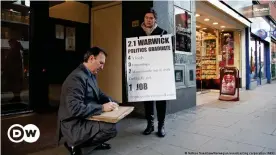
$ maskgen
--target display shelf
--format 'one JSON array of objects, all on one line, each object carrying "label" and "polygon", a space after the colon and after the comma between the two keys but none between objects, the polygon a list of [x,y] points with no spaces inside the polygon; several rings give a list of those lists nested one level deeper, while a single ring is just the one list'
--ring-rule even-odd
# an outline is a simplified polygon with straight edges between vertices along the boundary
[{"label": "display shelf", "polygon": [[197,80],[202,80],[215,79],[218,77],[217,58],[216,53],[217,55],[217,37],[213,35],[203,35],[198,32],[197,31],[196,50],[197,48],[196,55],[196,76]]},{"label": "display shelf", "polygon": [[1,20],[1,22],[11,24],[17,24],[25,26],[29,26],[29,24],[21,22],[15,21],[5,20]]},{"label": "display shelf", "polygon": [[1,2],[1,48],[4,49],[10,49],[9,45],[8,40],[12,38],[17,40],[20,42],[24,49],[29,49],[29,12],[30,8],[27,6],[20,4],[23,2],[19,1],[3,1],[5,2]]}]

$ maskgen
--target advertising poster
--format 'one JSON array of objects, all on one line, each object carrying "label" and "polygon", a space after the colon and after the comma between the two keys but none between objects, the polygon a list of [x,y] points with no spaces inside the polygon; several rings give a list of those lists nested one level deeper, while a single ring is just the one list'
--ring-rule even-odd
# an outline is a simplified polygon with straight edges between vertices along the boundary
[{"label": "advertising poster", "polygon": [[[161,35],[140,37],[126,38],[126,70],[128,100],[130,102],[148,101],[161,100],[171,100],[176,99],[176,94],[175,77],[173,59],[172,45],[171,34],[160,36]],[[177,74],[177,79],[180,79],[182,76]]]},{"label": "advertising poster", "polygon": [[62,25],[56,25],[56,39],[64,39],[64,26]]},{"label": "advertising poster", "polygon": [[219,62],[219,66],[222,67],[224,67],[228,65],[234,65],[234,36],[233,32],[223,32],[221,35],[221,43],[222,51],[221,49],[222,53],[222,61]]},{"label": "advertising poster", "polygon": [[75,28],[70,27],[66,27],[66,51],[75,51]]},{"label": "advertising poster", "polygon": [[176,34],[176,51],[187,52],[191,52],[191,34],[190,25],[191,15],[187,12],[185,10],[185,13],[176,14],[175,16]]},{"label": "advertising poster", "polygon": [[235,95],[236,89],[236,80],[237,72],[235,68],[224,68],[226,69],[222,69],[220,75],[221,73],[221,94],[228,95]]}]

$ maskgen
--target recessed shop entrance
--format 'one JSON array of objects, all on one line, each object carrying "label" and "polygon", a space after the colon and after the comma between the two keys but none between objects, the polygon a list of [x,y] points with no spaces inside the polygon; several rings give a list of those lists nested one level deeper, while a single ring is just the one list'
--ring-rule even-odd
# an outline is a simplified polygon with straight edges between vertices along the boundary
[{"label": "recessed shop entrance", "polygon": [[225,67],[237,67],[241,72],[245,74],[245,70],[244,63],[242,58],[245,54],[241,51],[245,51],[242,42],[244,42],[243,33],[246,26],[234,19],[234,18],[219,10],[207,2],[203,2],[197,1],[196,4],[196,69],[197,87],[197,91],[201,93],[205,92],[212,91],[218,92],[220,84],[219,77],[220,79],[220,68]]}]

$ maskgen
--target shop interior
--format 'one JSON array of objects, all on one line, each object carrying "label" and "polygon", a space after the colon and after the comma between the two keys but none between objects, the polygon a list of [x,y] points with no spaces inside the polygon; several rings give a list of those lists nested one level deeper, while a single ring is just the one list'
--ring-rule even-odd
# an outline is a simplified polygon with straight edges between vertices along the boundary
[{"label": "shop interior", "polygon": [[11,113],[22,111],[30,111],[29,107],[29,65],[28,61],[29,55],[29,11],[30,1],[8,1],[2,2],[1,0],[1,116]]},{"label": "shop interior", "polygon": [[241,71],[241,48],[242,48],[240,43],[241,39],[241,32],[244,27],[243,25],[239,23],[231,17],[204,2],[196,2],[196,66],[197,91],[201,91],[218,90],[220,87],[220,68],[225,67],[236,67]]}]

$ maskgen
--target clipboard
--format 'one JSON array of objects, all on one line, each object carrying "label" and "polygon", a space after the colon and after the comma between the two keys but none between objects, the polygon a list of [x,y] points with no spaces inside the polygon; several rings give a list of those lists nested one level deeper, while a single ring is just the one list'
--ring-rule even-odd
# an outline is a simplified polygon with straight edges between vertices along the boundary
[{"label": "clipboard", "polygon": [[128,106],[120,106],[119,105],[118,110],[116,110],[109,112],[105,112],[100,115],[93,116],[87,119],[89,120],[105,122],[110,123],[116,123],[120,121],[120,120],[124,118],[131,113],[134,109],[134,107]]}]

